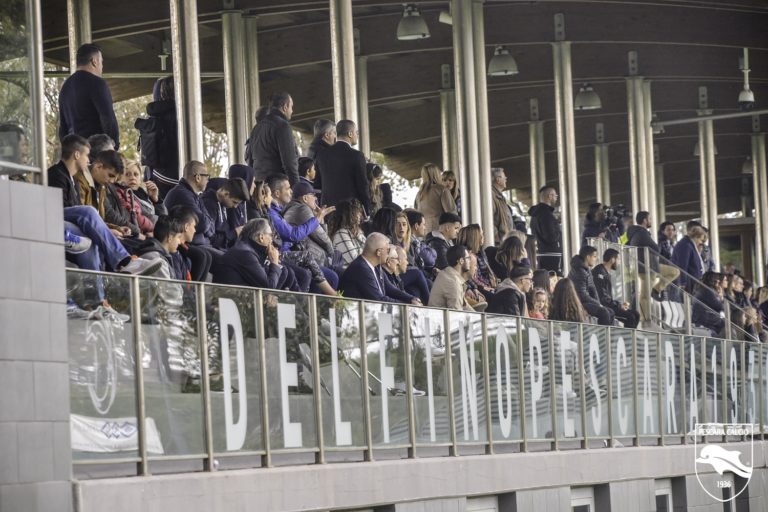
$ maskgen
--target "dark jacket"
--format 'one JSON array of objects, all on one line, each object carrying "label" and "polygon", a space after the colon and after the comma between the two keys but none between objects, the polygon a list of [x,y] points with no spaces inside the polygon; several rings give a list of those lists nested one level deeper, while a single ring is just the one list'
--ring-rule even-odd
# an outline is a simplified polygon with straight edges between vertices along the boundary
[{"label": "dark jacket", "polygon": [[712,289],[703,286],[699,286],[695,294],[695,299],[692,308],[692,322],[696,325],[704,326],[712,331],[715,336],[721,333],[725,325],[725,321],[720,315],[724,310],[723,303]]},{"label": "dark jacket", "polygon": [[114,140],[115,147],[119,147],[119,130],[114,111],[112,97],[106,82],[103,78],[84,70],[78,70],[66,79],[59,94],[59,116],[60,120],[58,134],[60,141],[68,134],[76,134],[86,138],[96,134],[106,134]]},{"label": "dark jacket", "polygon": [[[653,240],[649,231],[645,227],[634,225],[629,227],[627,231],[628,239],[628,245],[642,248],[646,247],[649,249],[651,270],[657,271],[659,262],[658,256],[660,252],[659,247]],[[645,266],[645,251],[641,249],[638,253],[638,260]],[[641,272],[646,268],[643,265]]]},{"label": "dark jacket", "polygon": [[576,255],[571,260],[571,268],[567,278],[572,280],[578,296],[583,306],[590,304],[601,306],[600,298],[596,289],[592,274],[580,256]]},{"label": "dark jacket", "polygon": [[509,279],[505,279],[499,286],[496,291],[488,300],[488,306],[485,313],[496,313],[517,316],[522,316],[524,313],[526,300],[525,296]]},{"label": "dark jacket", "polygon": [[382,276],[383,270],[379,267],[375,267],[376,276],[361,254],[347,268],[341,276],[338,289],[343,292],[344,297],[394,303],[411,303],[411,296],[401,291]]},{"label": "dark jacket", "polygon": [[281,281],[285,282],[286,275],[284,266],[276,265],[268,261],[265,248],[251,241],[239,240],[218,259],[213,279],[213,283],[249,286],[262,288],[279,289]]},{"label": "dark jacket", "polygon": [[528,209],[531,217],[531,227],[532,233],[536,239],[538,246],[538,253],[555,253],[559,254],[562,252],[561,243],[561,239],[562,235],[559,221],[554,217],[554,207],[548,205],[544,203],[540,203]]},{"label": "dark jacket", "polygon": [[239,224],[239,222],[245,219],[238,215],[235,208],[226,208],[219,202],[216,196],[216,192],[220,188],[227,182],[227,178],[215,178],[210,179],[206,189],[201,196],[202,203],[213,222],[215,231],[210,243],[216,248],[225,250],[234,245],[238,237],[236,229],[244,224]]},{"label": "dark jacket", "polygon": [[47,170],[48,180],[48,185],[62,189],[63,193],[63,207],[79,206],[81,203],[79,192],[73,178],[62,161],[59,162]]},{"label": "dark jacket", "polygon": [[106,224],[117,226],[128,226],[131,230],[131,234],[135,236],[140,233],[140,227],[132,220],[131,213],[124,208],[122,201],[114,184],[108,184],[103,186],[97,186],[97,199],[98,209]]},{"label": "dark jacket", "polygon": [[195,245],[210,245],[212,239],[215,234],[215,225],[200,197],[183,178],[179,184],[169,191],[164,201],[166,208],[170,211],[174,206],[183,205],[192,208],[198,216],[198,222],[192,243]]},{"label": "dark jacket", "polygon": [[407,254],[409,265],[419,268],[424,272],[428,279],[432,279],[433,270],[435,266],[437,255],[434,249],[426,245],[426,243],[414,237],[411,240],[411,244],[407,250]]},{"label": "dark jacket", "polygon": [[621,305],[618,301],[614,300],[612,296],[612,282],[610,274],[603,264],[599,264],[592,269],[592,273],[594,285],[597,291],[600,303],[604,306],[615,311],[619,310]]},{"label": "dark jacket", "polygon": [[688,236],[684,236],[675,246],[671,261],[682,270],[678,282],[685,287],[688,292],[692,293],[694,289],[694,282],[689,279],[685,273],[689,274],[697,279],[701,279],[704,272],[702,259],[699,254],[698,250],[693,241]]},{"label": "dark jacket", "polygon": [[607,226],[601,222],[589,221],[591,222],[585,222],[583,231],[582,236],[582,246],[588,245],[587,238],[598,238],[601,233],[607,231]]},{"label": "dark jacket", "polygon": [[298,168],[298,155],[291,127],[285,116],[278,109],[272,108],[267,116],[256,125],[249,140],[250,153],[257,180],[263,181],[272,174],[283,174],[287,176],[292,186],[299,181]]},{"label": "dark jacket", "polygon": [[154,101],[148,104],[146,108],[147,114],[159,120],[163,130],[164,135],[163,142],[163,154],[159,156],[163,164],[152,170],[152,178],[162,190],[168,190],[179,183],[180,169],[178,157],[178,134],[176,109],[175,100],[170,100],[164,100]]},{"label": "dark jacket", "polygon": [[325,149],[331,146],[321,137],[316,137],[311,143],[307,151],[307,155],[306,156],[315,160],[316,160],[319,154]]},{"label": "dark jacket", "polygon": [[322,203],[328,206],[334,206],[343,200],[355,198],[361,203],[367,213],[371,214],[371,202],[366,170],[366,162],[363,154],[353,148],[346,141],[339,141],[322,151],[317,157],[316,164],[317,176],[315,180],[316,186],[322,190]]},{"label": "dark jacket", "polygon": [[425,243],[434,250],[436,254],[434,267],[440,270],[442,270],[448,266],[447,257],[447,251],[453,244],[447,241],[439,231],[434,231],[426,235],[425,239]]}]

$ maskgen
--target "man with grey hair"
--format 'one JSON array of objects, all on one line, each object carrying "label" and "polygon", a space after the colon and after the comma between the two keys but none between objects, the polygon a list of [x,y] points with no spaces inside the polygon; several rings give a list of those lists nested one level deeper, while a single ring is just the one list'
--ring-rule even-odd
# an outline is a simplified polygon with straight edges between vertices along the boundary
[{"label": "man with grey hair", "polygon": [[514,219],[513,213],[503,193],[507,185],[507,177],[503,168],[491,168],[493,196],[493,215],[494,229],[495,245],[500,245],[501,241],[505,238],[507,234],[514,230]]},{"label": "man with grey hair", "polygon": [[367,237],[362,254],[352,261],[342,276],[339,285],[339,290],[343,292],[345,297],[362,299],[383,302],[420,304],[419,300],[400,290],[383,277],[381,267],[386,261],[389,256],[390,246],[390,241],[388,237],[375,231]]},{"label": "man with grey hair", "polygon": [[306,156],[315,160],[320,153],[320,152],[336,143],[337,137],[336,126],[333,121],[326,119],[319,119],[314,123],[313,132],[313,140],[308,149]]},{"label": "man with grey hair", "polygon": [[276,289],[284,289],[288,276],[287,269],[279,262],[279,253],[272,241],[273,234],[269,222],[263,218],[258,218],[250,221],[244,226],[236,243],[218,259],[213,279],[214,283]]}]

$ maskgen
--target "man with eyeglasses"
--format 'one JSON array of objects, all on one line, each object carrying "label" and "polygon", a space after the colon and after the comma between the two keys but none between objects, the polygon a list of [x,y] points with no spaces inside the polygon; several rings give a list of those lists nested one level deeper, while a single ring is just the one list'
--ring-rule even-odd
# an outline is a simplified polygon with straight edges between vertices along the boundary
[{"label": "man with eyeglasses", "polygon": [[432,307],[441,307],[458,310],[475,311],[465,298],[466,286],[465,274],[470,270],[471,261],[469,253],[466,247],[462,245],[454,245],[447,249],[446,258],[448,266],[439,273],[436,278],[430,294],[428,305]]},{"label": "man with eyeglasses", "polygon": [[209,174],[205,165],[201,162],[193,160],[185,165],[182,178],[176,186],[168,192],[164,201],[165,205],[169,212],[174,206],[184,206],[192,209],[198,217],[198,221],[194,238],[190,244],[207,248],[218,253],[211,245],[211,240],[214,236],[216,231],[215,224],[204,204],[201,195],[209,182]]}]

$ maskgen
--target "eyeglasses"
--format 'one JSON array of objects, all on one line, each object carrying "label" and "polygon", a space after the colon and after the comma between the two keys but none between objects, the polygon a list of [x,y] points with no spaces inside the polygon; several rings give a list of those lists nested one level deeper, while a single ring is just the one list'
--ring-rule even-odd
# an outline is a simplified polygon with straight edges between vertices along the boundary
[{"label": "eyeglasses", "polygon": [[206,178],[210,176],[210,174],[206,174],[200,173],[201,174],[196,174],[196,176],[206,177]]}]

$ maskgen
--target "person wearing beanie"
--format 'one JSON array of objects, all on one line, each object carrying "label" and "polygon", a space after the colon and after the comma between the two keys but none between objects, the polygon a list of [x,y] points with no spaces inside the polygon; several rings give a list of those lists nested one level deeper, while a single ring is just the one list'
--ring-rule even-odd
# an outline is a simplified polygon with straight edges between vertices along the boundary
[{"label": "person wearing beanie", "polygon": [[473,311],[472,306],[467,302],[465,297],[467,276],[471,265],[470,255],[465,246],[461,245],[453,245],[446,250],[446,258],[447,266],[438,274],[430,293],[428,306],[433,307],[441,307],[458,310]]},{"label": "person wearing beanie", "polygon": [[503,280],[497,288],[495,293],[489,300],[489,304],[486,310],[489,313],[498,313],[510,315],[528,317],[526,295],[532,287],[533,283],[533,274],[531,268],[525,265],[517,265],[509,270],[509,277]]}]

